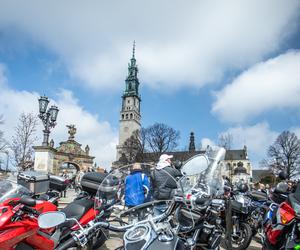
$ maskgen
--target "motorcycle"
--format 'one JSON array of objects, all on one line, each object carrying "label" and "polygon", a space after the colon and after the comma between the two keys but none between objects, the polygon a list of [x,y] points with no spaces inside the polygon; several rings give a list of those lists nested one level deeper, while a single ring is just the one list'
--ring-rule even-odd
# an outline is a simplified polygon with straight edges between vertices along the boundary
[{"label": "motorcycle", "polygon": [[[114,211],[109,220],[102,221],[98,218],[85,225],[81,225],[79,230],[72,233],[72,237],[68,240],[57,246],[56,250],[63,250],[75,245],[83,247],[101,230],[106,229],[111,231],[124,233],[123,238],[123,246],[119,249],[192,249],[196,248],[201,249],[209,249],[218,250],[221,239],[222,231],[220,214],[224,207],[224,200],[210,197],[204,197],[204,192],[200,189],[198,184],[201,177],[199,174],[209,167],[212,173],[225,151],[223,149],[214,155],[215,159],[204,155],[197,156],[185,163],[182,169],[185,174],[182,178],[176,179],[166,172],[166,186],[171,182],[176,184],[178,188],[174,192],[173,199],[168,201],[160,200],[151,201],[128,209],[124,206],[114,205],[113,209]],[[124,201],[123,197],[126,180],[126,176],[128,176],[131,166],[128,165],[113,171],[106,178],[117,180],[119,184],[118,197],[122,203]],[[68,221],[72,220],[72,218],[68,218],[62,213],[59,217],[56,213],[47,213],[39,216],[39,224],[41,228],[50,226],[45,222],[54,220],[60,217],[54,225],[58,227]],[[95,201],[95,207],[101,208],[103,202],[109,200],[105,197],[108,190],[105,180],[99,185]],[[155,215],[152,208],[161,203],[169,202],[166,209],[161,215]],[[129,216],[143,209],[143,219],[132,223],[127,220]],[[215,185],[206,185],[206,189],[212,193],[218,189]],[[141,193],[136,195],[144,195],[144,191],[140,190]]]},{"label": "motorcycle", "polygon": [[299,215],[300,211],[300,184],[298,184],[295,193],[289,194],[287,200],[283,202],[279,205],[273,209],[273,213],[271,217],[267,221],[264,228],[265,230],[265,240],[264,244],[263,249],[267,250],[282,249],[300,249],[300,227],[299,229],[300,221]]},{"label": "motorcycle", "polygon": [[41,244],[41,237],[38,232],[37,216],[41,213],[51,211],[56,211],[57,207],[51,202],[43,200],[36,200],[30,197],[32,194],[29,190],[22,186],[9,181],[1,181],[0,184],[0,232],[1,230],[0,239],[0,249],[4,249],[8,250],[13,249],[21,249],[23,245],[30,245],[36,248],[39,248]]},{"label": "motorcycle", "polygon": [[265,222],[268,211],[270,210],[269,207],[272,203],[267,194],[259,191],[252,191],[247,193],[247,196],[251,199],[250,204],[249,211],[250,213],[248,218],[247,221],[250,226],[252,230],[252,235],[254,236],[258,233],[260,237],[263,237],[263,226]]},{"label": "motorcycle", "polygon": [[250,213],[249,209],[250,207],[251,201],[252,200],[243,193],[238,193],[234,194],[231,200],[232,216],[232,240],[231,238],[232,245],[232,249],[237,250],[241,250],[248,249],[246,248],[250,245],[252,238],[252,230],[248,222],[249,217]]},{"label": "motorcycle", "polygon": [[[37,219],[39,214],[49,211],[56,211],[57,207],[51,202],[43,200],[37,200],[30,197],[20,197],[25,194],[31,194],[30,191],[22,186],[15,184],[17,188],[12,191],[11,186],[6,185],[6,189],[8,193],[3,195],[4,200],[2,204],[0,216],[0,221],[3,222],[0,226],[1,233],[0,240],[0,249],[36,249],[45,250],[54,249],[58,244],[62,244],[70,238],[72,234],[88,223],[96,218],[103,220],[110,216],[111,210],[109,210],[110,204],[103,201],[102,210],[94,209],[94,198],[98,188],[94,189],[94,179],[102,180],[106,177],[98,173],[88,173],[82,180],[81,184],[84,191],[72,202],[61,210],[68,218],[73,218],[74,220],[64,224],[57,228],[53,228],[43,229],[39,228]],[[104,243],[107,237],[101,230],[97,235],[91,239],[86,245],[92,249],[97,249]]]},{"label": "motorcycle", "polygon": [[[204,197],[220,197],[226,200],[226,205],[224,201],[223,207],[220,210],[220,217],[222,220],[221,225],[224,236],[222,242],[224,246],[228,245],[228,238],[231,237],[231,244],[230,249],[238,250],[247,249],[251,242],[252,238],[252,232],[248,220],[250,214],[249,207],[251,200],[249,197],[245,196],[244,192],[232,192],[231,187],[227,185],[221,174],[222,173],[217,161],[214,161],[212,165],[207,168],[202,175],[203,177],[198,185],[198,190],[200,189]],[[220,160],[222,160],[225,154],[225,150],[222,156],[216,157]],[[230,207],[227,201],[230,197]],[[228,233],[230,227],[231,234]],[[231,216],[228,215],[230,211]]]}]

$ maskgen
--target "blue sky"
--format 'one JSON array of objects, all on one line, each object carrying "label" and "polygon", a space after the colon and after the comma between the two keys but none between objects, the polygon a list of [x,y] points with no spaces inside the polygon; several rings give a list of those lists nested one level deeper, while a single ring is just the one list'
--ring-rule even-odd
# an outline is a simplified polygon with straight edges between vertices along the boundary
[{"label": "blue sky", "polygon": [[[142,97],[142,125],[146,127],[156,122],[166,123],[181,132],[180,149],[187,148],[190,132],[195,131],[196,147],[216,144],[221,133],[231,133],[233,137],[233,148],[238,149],[246,144],[254,166],[258,168],[258,162],[265,157],[267,148],[283,130],[290,130],[300,136],[300,74],[300,34],[300,1],[232,1],[228,2],[210,1],[132,1],[121,2],[117,1],[90,1],[86,3],[79,1],[30,1],[22,2],[14,0],[0,2],[0,114],[4,115],[5,123],[1,128],[9,141],[19,114],[23,112],[37,112],[37,98],[45,93],[60,109],[58,124],[51,134],[57,144],[68,137],[65,125],[73,123],[78,127],[76,138],[84,146],[88,143],[98,164],[108,166],[116,157],[115,147],[118,142],[118,122],[121,98],[127,72],[127,66],[132,53],[132,42],[136,40],[136,56],[139,67],[140,90]],[[42,132],[39,126],[39,137],[41,142]]]}]

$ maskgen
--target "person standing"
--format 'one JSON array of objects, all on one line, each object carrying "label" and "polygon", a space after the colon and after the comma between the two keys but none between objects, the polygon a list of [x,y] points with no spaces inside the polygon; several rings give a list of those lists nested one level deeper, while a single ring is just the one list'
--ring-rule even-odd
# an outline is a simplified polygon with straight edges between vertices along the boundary
[{"label": "person standing", "polygon": [[[149,181],[147,175],[143,173],[142,172],[141,164],[139,163],[134,163],[132,167],[130,174],[125,178],[125,205],[129,208],[131,208],[144,203],[147,195],[149,191]],[[138,220],[144,219],[143,218],[143,212],[139,210],[138,215]]]},{"label": "person standing", "polygon": [[[173,155],[163,154],[159,157],[159,162],[158,162],[153,174],[154,199],[157,200],[169,200],[173,198],[173,192],[177,187],[177,185],[176,178],[182,176],[181,172],[177,169],[173,167],[172,166],[172,161]],[[167,208],[167,203],[162,203],[164,204],[159,204],[154,206],[154,215],[159,215],[163,213]]]},{"label": "person standing", "polygon": [[[62,171],[61,177],[65,180],[63,181],[66,181],[68,180],[68,175],[65,169]],[[68,187],[64,190],[65,191],[60,192],[60,197],[66,198],[66,194]]]},{"label": "person standing", "polygon": [[83,166],[82,169],[80,169],[77,173],[75,180],[75,190],[76,192],[80,192],[81,190],[81,180],[84,174],[87,173],[88,168],[86,167],[88,166]]}]

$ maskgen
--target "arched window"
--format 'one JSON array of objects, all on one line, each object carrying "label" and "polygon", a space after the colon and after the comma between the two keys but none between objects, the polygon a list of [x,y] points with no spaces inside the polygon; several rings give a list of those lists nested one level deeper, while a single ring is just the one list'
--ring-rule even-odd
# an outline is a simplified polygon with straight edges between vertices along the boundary
[{"label": "arched window", "polygon": [[124,120],[124,114],[122,114],[122,120]]},{"label": "arched window", "polygon": [[128,119],[128,114],[126,114],[126,119]]},{"label": "arched window", "polygon": [[133,114],[131,112],[130,117],[131,120],[133,118]]},{"label": "arched window", "polygon": [[228,163],[227,164],[226,170],[231,170],[231,165],[232,164]]}]

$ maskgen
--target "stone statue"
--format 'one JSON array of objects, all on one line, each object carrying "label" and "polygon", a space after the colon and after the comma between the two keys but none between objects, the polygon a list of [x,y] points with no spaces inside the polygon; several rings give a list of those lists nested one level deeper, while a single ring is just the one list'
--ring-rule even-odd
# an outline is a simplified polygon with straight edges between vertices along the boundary
[{"label": "stone statue", "polygon": [[75,125],[71,124],[72,125],[67,125],[65,126],[69,128],[68,132],[70,136],[69,136],[68,140],[74,140],[75,137],[74,136],[76,132],[76,128]]},{"label": "stone statue", "polygon": [[54,140],[52,138],[49,144],[49,146],[53,148],[54,146]]},{"label": "stone statue", "polygon": [[90,155],[89,154],[90,149],[88,145],[86,145],[85,149],[86,155]]}]

